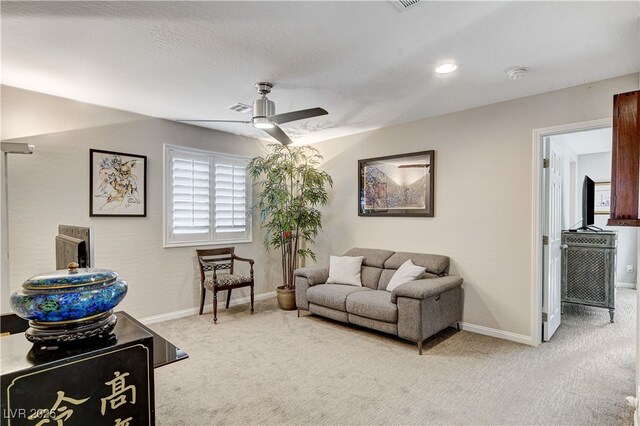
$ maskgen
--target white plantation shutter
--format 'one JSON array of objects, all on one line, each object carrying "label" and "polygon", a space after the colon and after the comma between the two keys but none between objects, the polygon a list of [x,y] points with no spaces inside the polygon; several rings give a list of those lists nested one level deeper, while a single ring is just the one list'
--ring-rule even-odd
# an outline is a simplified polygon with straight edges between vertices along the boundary
[{"label": "white plantation shutter", "polygon": [[250,204],[249,179],[246,172],[247,159],[221,155],[217,153],[187,149],[180,147],[165,145],[165,177],[166,181],[165,202],[165,221],[166,225],[165,246],[174,246],[213,244],[220,242],[247,242],[251,240],[251,224],[247,217],[248,208]]},{"label": "white plantation shutter", "polygon": [[218,158],[215,165],[215,232],[218,238],[237,238],[238,234],[242,234],[246,233],[247,227],[247,186],[246,168],[244,164],[240,163],[235,163]]},{"label": "white plantation shutter", "polygon": [[208,158],[198,159],[188,159],[175,157],[172,162],[173,183],[172,188],[173,203],[172,210],[172,231],[176,234],[210,234],[210,178]]}]

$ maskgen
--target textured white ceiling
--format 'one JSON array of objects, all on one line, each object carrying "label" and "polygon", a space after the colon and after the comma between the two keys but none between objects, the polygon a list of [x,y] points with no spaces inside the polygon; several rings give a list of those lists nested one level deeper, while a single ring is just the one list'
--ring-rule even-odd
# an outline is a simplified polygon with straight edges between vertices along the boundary
[{"label": "textured white ceiling", "polygon": [[[328,116],[291,123],[282,127],[300,142],[313,142],[636,72],[639,68],[638,2],[425,2],[401,12],[388,2],[2,2],[1,24],[2,80],[4,84],[168,119],[189,118],[246,119],[250,116],[225,109],[237,101],[250,104],[257,96],[252,84],[265,80],[276,84],[270,97],[280,112],[319,106],[329,110]],[[247,124],[215,124],[212,128],[257,137],[265,135]],[[513,66],[526,66],[531,70],[527,80],[508,81],[505,70]],[[460,65],[455,73],[442,76],[434,74],[435,65],[450,60]]]}]

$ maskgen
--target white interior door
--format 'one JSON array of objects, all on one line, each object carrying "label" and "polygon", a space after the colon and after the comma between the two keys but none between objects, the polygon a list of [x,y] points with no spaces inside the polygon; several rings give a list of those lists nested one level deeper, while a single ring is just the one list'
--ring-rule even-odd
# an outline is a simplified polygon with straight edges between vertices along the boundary
[{"label": "white interior door", "polygon": [[544,234],[547,238],[544,246],[544,260],[543,265],[544,269],[543,302],[543,341],[548,341],[558,328],[561,322],[561,227],[562,205],[562,150],[558,143],[547,137],[544,142],[545,150],[545,157],[548,161],[548,165],[545,169],[545,209],[544,213],[545,219]]}]

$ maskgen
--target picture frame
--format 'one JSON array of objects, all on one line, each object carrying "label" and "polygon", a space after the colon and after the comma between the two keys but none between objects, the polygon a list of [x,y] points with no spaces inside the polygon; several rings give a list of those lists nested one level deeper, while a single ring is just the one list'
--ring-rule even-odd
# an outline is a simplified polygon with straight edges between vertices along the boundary
[{"label": "picture frame", "polygon": [[611,206],[611,181],[599,181],[594,184],[595,189],[594,194],[594,214],[599,215],[609,215]]},{"label": "picture frame", "polygon": [[94,149],[90,149],[90,170],[89,213],[90,217],[146,217],[147,156]]},{"label": "picture frame", "polygon": [[434,217],[434,188],[435,150],[431,150],[358,160],[358,216],[421,217]]}]

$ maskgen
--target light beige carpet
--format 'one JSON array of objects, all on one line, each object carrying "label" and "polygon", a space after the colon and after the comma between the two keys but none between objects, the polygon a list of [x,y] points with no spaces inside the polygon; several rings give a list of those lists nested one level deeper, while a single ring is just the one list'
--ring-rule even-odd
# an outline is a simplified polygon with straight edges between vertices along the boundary
[{"label": "light beige carpet", "polygon": [[418,356],[415,345],[394,337],[308,315],[297,318],[296,313],[277,310],[274,299],[257,304],[255,315],[250,315],[246,306],[235,307],[221,314],[217,326],[212,323],[212,315],[195,316],[152,325],[154,330],[189,353],[189,359],[156,369],[156,417],[158,425],[194,425],[265,424],[272,425],[323,424],[327,425],[428,424],[466,425],[470,424],[633,425],[632,411],[623,399],[634,392],[635,362],[635,290],[618,289],[616,323],[610,324],[607,310],[577,306],[566,306],[560,327],[552,341],[536,348],[466,332],[445,331],[428,341],[424,355]]}]

